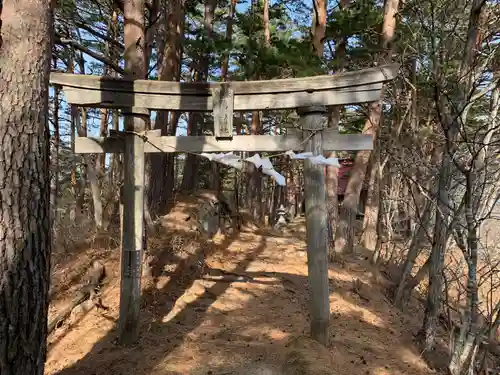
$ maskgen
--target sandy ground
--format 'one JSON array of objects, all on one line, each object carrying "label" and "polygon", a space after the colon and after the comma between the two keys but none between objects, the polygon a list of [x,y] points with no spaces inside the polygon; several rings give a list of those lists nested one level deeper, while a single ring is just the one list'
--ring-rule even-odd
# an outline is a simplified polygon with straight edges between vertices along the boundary
[{"label": "sandy ground", "polygon": [[[285,233],[248,231],[232,236],[217,235],[213,240],[205,241],[195,237],[184,218],[194,203],[179,203],[172,212],[162,220],[163,228],[150,240],[149,253],[153,276],[143,279],[143,296],[141,306],[141,339],[136,346],[122,347],[116,343],[119,306],[119,248],[82,248],[64,257],[59,257],[53,272],[53,299],[50,311],[51,317],[71,300],[82,276],[91,260],[99,258],[106,266],[107,278],[102,290],[102,302],[109,310],[91,308],[88,312],[79,309],[50,336],[46,374],[71,375],[166,374],[215,374],[230,373],[233,366],[255,362],[278,364],[283,361],[289,339],[309,331],[307,272],[304,222],[298,219]],[[369,263],[369,255],[359,248],[358,254],[346,260],[345,264],[330,266],[331,337],[329,348],[335,366],[333,374],[431,374],[437,371],[429,368],[413,342],[413,335],[418,329],[422,318],[419,306],[409,306],[404,313],[392,306],[386,296],[387,282]]]}]

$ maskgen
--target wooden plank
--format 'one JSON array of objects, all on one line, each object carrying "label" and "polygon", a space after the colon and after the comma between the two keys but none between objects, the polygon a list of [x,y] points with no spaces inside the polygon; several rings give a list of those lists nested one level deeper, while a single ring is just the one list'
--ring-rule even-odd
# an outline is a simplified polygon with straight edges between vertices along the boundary
[{"label": "wooden plank", "polygon": [[[399,69],[399,64],[391,64],[377,67],[331,75],[325,75],[301,78],[278,79],[257,81],[235,81],[228,83],[236,95],[245,94],[284,93],[298,91],[328,90],[357,85],[362,85],[389,81],[395,78]],[[211,89],[220,87],[222,83],[192,82],[177,82],[142,80],[118,79],[120,78],[85,75],[78,75],[53,72],[50,77],[51,84],[77,88],[96,90],[104,90],[118,92],[129,92],[153,94],[199,95],[210,95]]]},{"label": "wooden plank", "polygon": [[[328,219],[324,172],[324,166],[312,164],[310,160],[304,160],[304,178],[306,222],[308,276],[310,297],[311,337],[324,345],[328,347],[330,310],[328,268],[328,250],[327,231]],[[327,111],[325,107],[314,107],[300,110],[302,128],[311,130],[323,128]],[[319,132],[311,136],[307,144],[306,152],[311,152],[315,155],[323,155],[323,133]],[[310,131],[305,131],[305,135],[309,135]]]},{"label": "wooden plank", "polygon": [[121,275],[119,332],[120,342],[135,342],[139,335],[139,324],[143,249],[144,191],[144,172],[145,168],[144,147],[144,142],[142,138],[132,133],[124,135],[124,173],[123,196],[123,213],[121,238],[122,244]]},{"label": "wooden plank", "polygon": [[[380,99],[383,83],[375,83],[330,90],[322,90],[300,91],[287,93],[238,95],[234,95],[234,111],[254,110],[287,109],[318,105],[342,105],[375,101]],[[63,90],[68,103],[88,107],[116,108],[141,107],[157,110],[208,111],[213,111],[213,97],[209,94],[202,96],[187,96],[172,94],[152,94],[128,92],[116,92],[82,89],[64,86]]]},{"label": "wooden plank", "polygon": [[[144,246],[144,223],[145,155],[144,151],[145,141],[140,135],[149,128],[150,114],[148,108],[133,105],[123,109],[125,130],[130,132],[124,135],[123,178],[123,222],[121,236],[121,274],[119,322],[118,326],[119,340],[123,345],[138,342],[140,334],[140,312],[142,265]],[[144,67],[140,63],[140,57],[142,53],[139,49],[143,48],[130,39],[131,35],[125,31],[125,44],[131,47],[125,57],[125,66],[128,74],[141,76],[145,75]],[[148,135],[152,138],[158,138],[158,132],[150,131]]]},{"label": "wooden plank", "polygon": [[[212,136],[176,136],[148,137],[145,147],[145,153],[198,152],[217,152],[240,151],[270,152],[274,151],[283,152],[288,150],[303,151],[305,147],[302,134],[276,136],[270,135],[236,135],[230,140],[218,140]],[[323,135],[323,146],[325,151],[346,151],[369,150],[373,148],[372,136],[361,134],[336,134],[326,130]],[[93,138],[77,137],[75,143],[75,153],[85,154],[92,153],[124,153],[124,139],[116,138],[103,138],[97,137]]]},{"label": "wooden plank", "polygon": [[233,89],[226,85],[222,85],[221,87],[213,89],[213,105],[214,127],[214,136],[217,138],[231,138],[233,135],[233,119],[234,97],[234,93]]}]

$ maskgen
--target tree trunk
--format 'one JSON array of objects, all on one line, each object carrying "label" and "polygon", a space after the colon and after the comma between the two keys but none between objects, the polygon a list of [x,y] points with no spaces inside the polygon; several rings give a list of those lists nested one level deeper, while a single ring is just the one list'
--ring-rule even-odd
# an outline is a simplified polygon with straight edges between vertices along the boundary
[{"label": "tree trunk", "polygon": [[[237,0],[231,0],[229,14],[227,19],[226,28],[226,42],[231,46],[233,31],[233,25],[235,10],[236,10]],[[229,68],[229,51],[224,52],[224,57],[222,61],[221,72],[221,78],[225,81],[227,80],[227,76]]]},{"label": "tree trunk", "polygon": [[290,159],[286,159],[285,163],[287,164],[286,185],[285,190],[286,188],[286,200],[289,214],[291,218],[295,218],[298,214],[297,199],[297,190],[298,188],[296,184],[296,175],[293,164]]},{"label": "tree trunk", "polygon": [[[99,110],[100,114],[100,129],[99,131],[100,137],[106,137],[108,128],[108,117],[109,111],[106,109],[102,108]],[[106,154],[104,153],[99,155],[96,162],[96,171],[98,175],[100,180],[105,176],[106,172],[105,159],[106,161]]]},{"label": "tree trunk", "polygon": [[[356,156],[355,163],[345,191],[345,195],[339,210],[339,217],[335,241],[336,253],[352,253],[354,249],[355,221],[358,208],[361,190],[364,184],[365,176],[370,156],[370,151],[359,151]],[[378,128],[381,111],[381,102],[375,102],[370,105],[370,118],[365,124],[363,131],[364,134],[371,134],[375,137]]]},{"label": "tree trunk", "polygon": [[[213,39],[213,23],[216,4],[216,0],[206,0],[204,4],[204,25],[205,33],[203,38],[206,43],[204,43],[205,48],[200,54],[197,64],[193,64],[195,81],[199,82],[208,81],[209,65],[210,64],[209,57],[210,52],[209,47],[210,43],[207,41]],[[199,170],[198,166],[199,162],[197,156],[189,153],[186,157],[182,186],[182,190],[189,191],[197,188],[199,175],[198,170]],[[188,131],[190,130],[192,135],[200,135],[203,133],[205,122],[205,116],[201,113],[191,112],[189,116]]]},{"label": "tree trunk", "polygon": [[[441,119],[446,139],[444,155],[439,176],[437,214],[430,262],[429,287],[424,322],[420,335],[424,341],[425,349],[429,350],[433,348],[436,334],[437,322],[439,312],[442,286],[442,273],[444,265],[444,254],[447,237],[450,231],[449,219],[451,215],[449,190],[454,163],[453,159],[457,146],[456,142],[461,129],[466,126],[467,116],[469,109],[467,105],[477,77],[474,68],[478,54],[477,47],[481,45],[480,26],[481,13],[485,5],[483,0],[474,0],[471,5],[468,30],[464,56],[460,70],[461,75],[465,78],[461,83],[459,94],[459,102],[454,104],[451,108],[445,105],[444,93],[437,91],[436,103],[440,112],[445,115]],[[475,224],[477,209],[473,201],[475,192],[473,174],[470,170],[464,173],[466,177],[465,212],[467,227],[467,246],[461,245],[464,254],[469,253],[466,257],[469,271],[468,280],[468,299],[467,324],[469,324],[460,335],[460,342],[464,343],[467,336],[474,333],[477,316],[477,282],[475,281],[476,265],[472,265],[471,262],[477,262],[477,242],[477,234]],[[434,56],[433,64],[436,83],[443,78],[440,69],[441,64],[438,60],[438,56]],[[466,350],[465,344],[458,344],[464,348],[459,351]],[[460,213],[455,212],[454,221]],[[473,168],[478,159],[473,159]],[[462,362],[460,370],[465,370]],[[452,359],[450,366],[455,366]],[[469,289],[475,287],[475,292]]]},{"label": "tree trunk", "polygon": [[[179,80],[180,78],[182,55],[182,43],[184,32],[184,0],[176,0],[169,3],[160,10],[164,13],[161,20],[161,24],[158,31],[158,48],[160,52],[158,56],[159,71],[158,75],[160,80],[167,81]],[[149,193],[149,205],[151,214],[155,216],[165,214],[167,209],[167,203],[171,196],[175,185],[174,164],[175,162],[174,153],[163,154],[152,154],[150,157],[152,169]],[[176,133],[179,116],[178,112],[170,112],[170,117],[168,111],[158,111],[155,123],[155,129],[161,129],[163,135],[175,135]]]},{"label": "tree trunk", "polygon": [[414,289],[428,276],[430,267],[430,257],[428,257],[426,261],[418,270],[414,277],[410,278],[405,284],[403,289],[401,293],[402,294],[401,298],[402,302],[398,307],[404,306],[404,302],[407,302],[410,298]]},{"label": "tree trunk", "polygon": [[377,145],[372,155],[373,161],[370,176],[368,190],[368,195],[364,214],[365,214],[364,218],[363,233],[361,241],[364,247],[373,252],[372,262],[377,264],[378,258],[378,252],[376,252],[378,236],[378,227],[377,223],[379,218],[380,192],[380,176],[381,172],[380,159],[380,147]]},{"label": "tree trunk", "polygon": [[[51,197],[50,197],[52,217],[51,218],[51,225],[53,225],[55,220],[57,216],[57,202],[59,186],[59,157],[60,135],[59,115],[60,105],[59,101],[60,89],[55,87],[54,92],[54,109],[53,113],[54,123],[54,133],[52,137],[53,141],[51,147],[52,147],[51,158],[51,167],[52,172],[51,181]],[[56,236],[55,231],[52,235]]]},{"label": "tree trunk", "polygon": [[439,310],[441,305],[443,282],[444,253],[449,235],[449,219],[450,215],[449,204],[449,184],[452,168],[452,162],[449,153],[445,150],[439,176],[438,189],[438,198],[436,214],[436,219],[433,237],[429,268],[429,285],[423,325],[420,334],[424,344],[425,350],[431,350],[434,345],[438,323]]},{"label": "tree trunk", "polygon": [[[405,299],[409,294],[407,293],[410,286],[406,286],[415,262],[422,249],[422,242],[424,237],[427,242],[431,242],[431,229],[432,217],[435,203],[419,193],[421,199],[417,199],[415,203],[417,205],[424,204],[423,210],[415,213],[417,220],[416,227],[412,234],[408,252],[403,265],[400,269],[398,276],[398,286],[395,293],[394,302],[396,306],[401,307],[405,303]],[[423,173],[417,173],[418,178],[423,179],[429,179],[425,189],[432,192],[432,195],[436,194],[437,188],[438,180],[435,181]],[[432,154],[430,161],[431,166],[437,164],[442,157],[442,150],[436,149]],[[410,293],[413,288],[410,288]]]},{"label": "tree trunk", "polygon": [[[120,199],[119,195],[122,178],[121,154],[115,153],[111,155],[108,185],[108,190],[106,194],[107,198],[106,202],[107,202],[105,213],[105,218],[106,222],[104,223],[105,229],[109,229],[109,225],[116,219],[119,214]],[[119,114],[115,109],[112,113],[112,126],[115,131],[119,131]]]},{"label": "tree trunk", "polygon": [[449,366],[450,375],[462,375],[467,369],[471,369],[474,365],[474,360],[478,348],[477,337],[480,332],[479,325],[477,268],[478,252],[478,227],[476,223],[476,217],[479,207],[479,198],[482,193],[483,186],[477,183],[484,183],[483,179],[476,176],[476,170],[480,176],[485,174],[484,163],[485,154],[482,159],[481,155],[475,162],[474,170],[466,172],[465,213],[467,232],[466,242],[456,241],[462,250],[466,260],[468,268],[467,283],[467,309],[465,310],[464,319],[458,336],[451,346],[451,350],[452,354]]},{"label": "tree trunk", "polygon": [[[106,194],[106,206],[103,220],[105,228],[108,229],[111,224],[119,215],[119,192],[122,179],[121,160],[122,154],[115,153],[110,155],[110,163],[108,177],[108,182]],[[119,35],[118,15],[116,10],[111,10],[111,15],[108,32],[109,35],[112,40],[117,40]],[[118,110],[109,110],[107,114],[111,116],[112,127],[114,131],[119,131],[119,115]],[[120,57],[120,52],[111,45],[108,44],[109,48],[109,57],[113,62],[117,64]],[[110,75],[118,77],[117,71],[110,70]]]},{"label": "tree trunk", "polygon": [[312,29],[313,41],[312,40],[314,54],[315,53],[318,57],[322,58],[324,50],[324,42],[326,30],[327,22],[327,9],[326,0],[313,0],[314,9],[313,20],[313,25]]},{"label": "tree trunk", "polygon": [[[103,221],[103,211],[100,187],[96,169],[96,160],[95,155],[85,155],[84,158],[86,166],[86,173],[91,191],[93,206],[94,222],[98,230],[102,229]],[[79,137],[87,137],[87,129],[86,125],[87,117],[87,111],[82,108],[82,116],[76,115],[76,127]],[[80,200],[85,198],[85,181],[82,181],[83,187]]]},{"label": "tree trunk", "polygon": [[[338,216],[338,168],[333,166],[326,166],[326,182],[328,221],[329,221],[328,230],[329,260],[333,261],[337,255],[335,251],[335,240]],[[324,38],[326,30],[326,21],[327,5],[325,0],[318,0],[315,4],[316,15],[314,31],[313,45],[318,57],[323,57],[323,52]],[[347,37],[341,35],[337,41],[336,58],[336,73],[344,72],[347,41]],[[340,121],[342,108],[341,106],[337,106],[330,109],[330,115],[328,123],[328,127],[337,133]],[[339,10],[345,10],[349,5],[351,0],[341,0],[339,3]],[[336,157],[337,153],[335,151],[328,153],[327,157]]]},{"label": "tree trunk", "polygon": [[401,307],[405,301],[403,297],[404,295],[403,291],[405,290],[407,281],[411,274],[415,262],[421,250],[421,246],[420,245],[422,237],[427,230],[426,226],[430,219],[432,211],[432,203],[429,199],[426,204],[416,231],[414,232],[410,243],[409,250],[402,268],[400,272],[398,286],[394,298],[394,302],[397,307]]},{"label": "tree trunk", "polygon": [[[253,164],[249,164],[248,167],[249,175],[247,187],[247,200],[249,205],[249,209],[254,220],[258,223],[263,224],[264,220],[264,203],[262,197],[262,178],[261,173],[257,170]],[[261,122],[259,114],[259,111],[253,111],[252,114],[251,135],[256,135],[261,133]]]},{"label": "tree trunk", "polygon": [[[464,200],[465,204],[466,240],[462,241],[458,240],[457,243],[461,249],[467,264],[468,273],[467,278],[467,308],[464,315],[464,320],[458,336],[451,348],[452,354],[448,368],[451,375],[474,374],[474,366],[479,344],[478,335],[482,334],[479,324],[479,307],[477,269],[479,242],[478,233],[480,226],[478,222],[478,214],[482,211],[481,206],[489,203],[485,195],[485,186],[487,182],[487,151],[491,140],[495,132],[498,131],[496,118],[500,104],[499,99],[500,90],[497,84],[490,98],[490,114],[486,131],[481,144],[479,152],[473,154],[474,158],[470,169],[463,171],[466,179],[466,184]],[[469,25],[467,45],[467,51],[464,70],[470,68],[474,65],[476,53],[476,46],[481,46],[480,27],[481,13],[484,7],[484,2],[476,0],[472,2],[472,7],[469,19]],[[469,76],[469,88],[474,82],[472,72]],[[461,234],[457,228],[457,238]],[[490,211],[486,207],[486,212]]]},{"label": "tree trunk", "polygon": [[[347,186],[344,199],[340,208],[335,247],[337,252],[350,253],[354,252],[354,245],[355,223],[358,207],[360,195],[364,182],[369,159],[370,151],[361,151],[357,153],[354,167]],[[386,0],[384,10],[384,18],[380,42],[383,53],[379,58],[380,62],[389,63],[392,59],[392,48],[391,44],[394,38],[396,22],[396,15],[399,4],[399,0]],[[363,134],[371,134],[375,139],[379,125],[381,114],[381,100],[370,104],[369,113],[369,117],[365,123]],[[383,95],[383,89],[381,95]]]},{"label": "tree trunk", "polygon": [[[92,197],[94,222],[98,230],[102,229],[103,221],[103,213],[101,193],[97,169],[97,160],[96,155],[86,155],[83,157],[85,164],[86,176],[88,179]],[[86,108],[81,108],[81,116],[76,117],[77,122],[76,127],[77,132],[80,137],[87,137],[87,118],[88,114]],[[85,196],[85,190],[86,182],[83,177],[81,180],[80,202],[79,206],[83,207]],[[85,61],[82,53],[78,60],[80,66],[80,70],[85,74]]]},{"label": "tree trunk", "polygon": [[[188,192],[193,190],[197,188],[198,174],[198,166],[199,162],[197,156],[193,154],[186,154],[183,171],[183,176],[181,186],[181,190],[184,192]],[[197,128],[202,125],[201,124],[203,116],[192,111],[189,115],[187,127],[187,135],[199,135],[200,133]],[[197,120],[196,117],[201,118],[201,120]]]},{"label": "tree trunk", "polygon": [[[70,174],[71,178],[71,189],[73,197],[73,202],[70,207],[70,213],[69,211],[70,220],[75,221],[77,216],[81,215],[82,211],[83,201],[80,197],[81,187],[82,182],[77,180],[77,162],[78,158],[74,154],[71,163],[71,170]],[[75,147],[75,142],[77,134],[76,124],[77,124],[76,120],[78,115],[78,108],[75,106],[71,106],[70,111],[70,143],[71,149],[74,153]],[[75,68],[74,59],[71,55],[68,60],[68,73],[72,74],[75,73]],[[81,177],[83,179],[83,172]],[[84,169],[84,166],[81,167]]]},{"label": "tree trunk", "polygon": [[[264,0],[263,9],[263,22],[264,32],[265,42],[265,46],[268,47],[270,46],[271,37],[269,23],[269,0]],[[319,0],[317,1],[321,1],[323,0]]]},{"label": "tree trunk", "polygon": [[0,156],[0,244],[0,266],[2,278],[0,292],[0,373],[8,375],[43,375],[46,354],[47,318],[49,297],[51,240],[50,219],[50,181],[48,116],[49,78],[51,64],[53,15],[50,2],[37,0],[22,1],[7,1],[3,3],[0,48],[0,138],[2,142]]}]

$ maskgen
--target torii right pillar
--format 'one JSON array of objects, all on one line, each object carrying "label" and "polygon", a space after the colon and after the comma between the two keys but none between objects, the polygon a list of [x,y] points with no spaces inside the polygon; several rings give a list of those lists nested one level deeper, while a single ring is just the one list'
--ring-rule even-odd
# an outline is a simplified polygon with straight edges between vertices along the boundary
[{"label": "torii right pillar", "polygon": [[[328,266],[328,220],[324,169],[324,165],[314,165],[311,161],[306,159],[304,163],[305,202],[306,220],[309,297],[311,326],[310,331],[311,337],[325,346],[328,346],[330,312]],[[327,120],[327,111],[325,106],[298,108],[304,139],[309,137],[305,150],[307,152],[311,152],[315,155],[323,155],[323,135],[322,130],[326,128]]]}]

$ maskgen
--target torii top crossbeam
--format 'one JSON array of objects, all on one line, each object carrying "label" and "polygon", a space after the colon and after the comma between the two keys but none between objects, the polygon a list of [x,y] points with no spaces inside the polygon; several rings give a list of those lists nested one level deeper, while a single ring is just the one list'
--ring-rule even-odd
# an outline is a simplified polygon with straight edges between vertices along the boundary
[{"label": "torii top crossbeam", "polygon": [[[259,135],[233,136],[233,111],[241,111],[302,108],[300,107],[342,105],[369,102],[379,100],[384,83],[394,79],[399,67],[397,63],[373,68],[331,75],[264,81],[243,81],[215,83],[194,82],[190,83],[180,82],[123,79],[114,77],[52,73],[50,80],[52,84],[62,87],[68,103],[80,106],[123,109],[142,108],[157,110],[196,111],[214,111],[214,136],[174,137],[170,136],[158,137],[151,133],[150,141],[145,146],[145,152],[219,152],[236,150],[245,151],[270,151],[303,150],[302,135],[275,136]],[[332,151],[372,149],[372,139],[370,135],[355,134],[343,135],[324,133],[323,146],[324,151]],[[123,143],[120,139],[108,138],[78,138],[75,145],[75,152],[83,153],[123,152]]]}]

